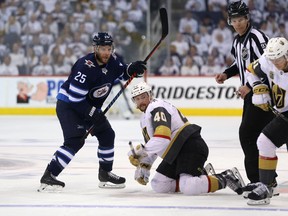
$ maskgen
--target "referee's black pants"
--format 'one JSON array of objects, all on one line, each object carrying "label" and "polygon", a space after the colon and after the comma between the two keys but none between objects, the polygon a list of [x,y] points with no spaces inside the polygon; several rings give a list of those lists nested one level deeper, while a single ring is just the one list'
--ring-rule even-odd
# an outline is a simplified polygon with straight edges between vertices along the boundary
[{"label": "referee's black pants", "polygon": [[264,127],[276,116],[270,111],[267,112],[255,106],[252,102],[252,96],[253,94],[251,90],[244,99],[243,111],[242,116],[242,121],[239,130],[239,134],[240,142],[242,149],[244,153],[244,162],[246,174],[251,183],[258,182],[259,180],[258,162],[258,158],[259,154],[257,146],[257,139],[261,132]]}]

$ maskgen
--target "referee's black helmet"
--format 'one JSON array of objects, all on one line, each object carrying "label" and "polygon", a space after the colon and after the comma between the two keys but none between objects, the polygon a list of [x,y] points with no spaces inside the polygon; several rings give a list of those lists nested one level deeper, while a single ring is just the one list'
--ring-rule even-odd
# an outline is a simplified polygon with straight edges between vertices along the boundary
[{"label": "referee's black helmet", "polygon": [[247,16],[249,15],[249,9],[247,5],[242,1],[236,1],[231,3],[230,3],[228,7],[228,18],[230,19],[234,17]]}]

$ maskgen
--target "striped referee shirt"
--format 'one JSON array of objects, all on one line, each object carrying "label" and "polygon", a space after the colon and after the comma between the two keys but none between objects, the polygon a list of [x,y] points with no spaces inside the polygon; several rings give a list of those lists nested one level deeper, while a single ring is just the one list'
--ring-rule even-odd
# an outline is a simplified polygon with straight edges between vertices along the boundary
[{"label": "striped referee shirt", "polygon": [[262,32],[256,29],[252,26],[250,25],[245,34],[241,36],[239,34],[235,37],[233,41],[233,45],[231,50],[231,54],[233,55],[235,60],[233,64],[223,72],[227,75],[227,79],[235,75],[239,74],[241,85],[245,85],[247,81],[246,77],[245,76],[245,71],[248,65],[252,62],[256,60],[263,54],[264,50],[265,49],[269,39],[267,35],[266,35]]}]

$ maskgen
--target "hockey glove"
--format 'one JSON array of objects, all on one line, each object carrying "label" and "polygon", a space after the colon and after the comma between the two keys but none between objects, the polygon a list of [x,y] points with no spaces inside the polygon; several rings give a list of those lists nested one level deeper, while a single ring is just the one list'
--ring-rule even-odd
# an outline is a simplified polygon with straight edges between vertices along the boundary
[{"label": "hockey glove", "polygon": [[104,122],[105,120],[106,122],[106,116],[102,113],[103,112],[95,107],[92,107],[91,109],[90,107],[86,113],[87,118],[93,122],[93,124],[100,124]]},{"label": "hockey glove", "polygon": [[252,103],[256,106],[260,108],[265,111],[269,111],[269,105],[271,101],[271,98],[269,93],[269,89],[267,85],[263,84],[258,84],[254,86],[253,89]]},{"label": "hockey glove", "polygon": [[137,169],[136,169],[134,177],[135,179],[139,184],[146,185],[149,181],[150,172],[151,166],[150,164],[140,163],[137,167]]},{"label": "hockey glove", "polygon": [[135,73],[136,73],[136,77],[142,77],[144,73],[147,69],[146,66],[146,62],[142,61],[137,61],[130,63],[127,68],[127,72],[130,77]]},{"label": "hockey glove", "polygon": [[147,157],[147,154],[145,150],[144,151],[144,146],[142,144],[138,144],[135,149],[134,148],[135,153],[132,152],[132,150],[128,152],[128,154],[130,162],[132,165],[137,167],[140,163],[140,162],[143,157]]}]

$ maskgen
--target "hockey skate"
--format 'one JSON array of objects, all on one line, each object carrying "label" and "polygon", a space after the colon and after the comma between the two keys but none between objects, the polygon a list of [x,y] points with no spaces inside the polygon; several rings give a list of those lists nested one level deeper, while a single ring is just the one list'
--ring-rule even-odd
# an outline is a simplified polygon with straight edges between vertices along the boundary
[{"label": "hockey skate", "polygon": [[210,175],[208,174],[212,175],[215,175],[216,173],[214,168],[211,163],[210,163],[206,164],[206,166],[204,167],[204,171],[206,175]]},{"label": "hockey skate", "polygon": [[126,179],[122,177],[118,176],[115,174],[111,172],[104,171],[103,169],[99,168],[99,172],[98,177],[100,182],[99,183],[99,188],[113,188],[118,189],[123,188],[125,187],[125,183]]},{"label": "hockey skate", "polygon": [[46,169],[41,179],[40,180],[41,185],[37,191],[40,192],[59,192],[65,187],[65,183],[58,180],[57,180],[55,176],[53,176],[51,172],[50,172]]},{"label": "hockey skate", "polygon": [[[243,179],[238,171],[238,170],[235,172],[235,168],[232,168],[234,171],[233,171],[230,169],[223,171],[225,172],[220,173],[226,180],[227,182],[227,186],[239,195],[241,195],[243,192],[242,185],[244,185]],[[237,175],[233,174],[235,173],[233,172],[237,173]]]},{"label": "hockey skate", "polygon": [[[246,200],[248,198],[248,194],[252,192],[257,186],[257,183],[249,183],[244,187],[243,188],[243,196]],[[272,192],[272,196],[279,196],[280,194],[278,190],[278,185],[276,179],[274,179],[273,183],[271,185]]]},{"label": "hockey skate", "polygon": [[273,195],[272,188],[267,186],[264,184],[260,182],[257,183],[254,183],[255,189],[251,190],[253,191],[248,194],[248,200],[247,204],[250,205],[266,205],[270,204],[270,199],[272,196]]}]

